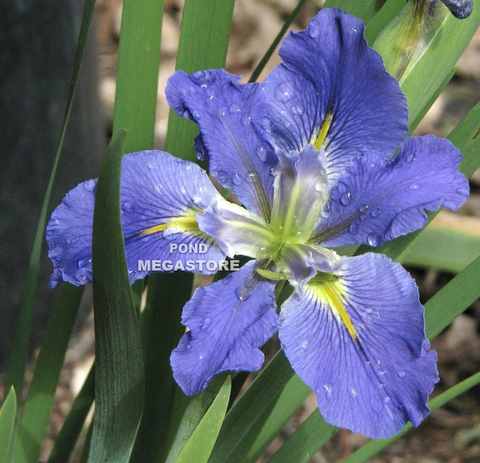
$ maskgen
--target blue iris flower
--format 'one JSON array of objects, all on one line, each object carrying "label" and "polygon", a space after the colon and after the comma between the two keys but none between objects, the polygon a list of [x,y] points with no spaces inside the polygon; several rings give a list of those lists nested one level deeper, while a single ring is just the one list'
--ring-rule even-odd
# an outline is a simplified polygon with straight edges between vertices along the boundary
[{"label": "blue iris flower", "polygon": [[[321,413],[328,422],[378,439],[396,434],[408,420],[417,426],[428,413],[427,399],[438,379],[435,354],[425,336],[424,313],[415,282],[402,267],[379,253],[367,253],[353,258],[341,257],[332,248],[355,244],[377,246],[422,227],[426,221],[425,210],[435,210],[442,206],[456,210],[470,193],[466,178],[457,170],[462,155],[449,141],[431,136],[406,138],[408,117],[407,104],[396,80],[385,71],[381,57],[365,43],[363,22],[334,8],[321,11],[304,31],[289,34],[279,51],[284,63],[274,69],[263,84],[239,84],[239,78],[219,69],[187,74],[179,70],[169,80],[166,92],[171,107],[179,114],[198,123],[200,134],[195,143],[199,156],[209,161],[210,174],[224,187],[230,190],[243,206],[224,200],[201,167],[156,150],[125,155],[121,184],[121,208],[127,260],[131,282],[156,269],[139,268],[138,262],[150,259],[167,260],[191,266],[188,271],[211,273],[202,263],[240,255],[253,258],[238,271],[195,292],[183,311],[182,323],[189,328],[170,357],[175,380],[188,396],[204,390],[211,378],[223,371],[257,371],[265,359],[260,347],[278,330],[282,347],[296,373],[315,391]],[[73,189],[54,212],[46,230],[50,257],[54,265],[51,286],[67,281],[78,286],[91,281],[91,241],[96,180],[89,180]],[[287,278],[294,290],[277,315],[274,289],[279,278]]]}]

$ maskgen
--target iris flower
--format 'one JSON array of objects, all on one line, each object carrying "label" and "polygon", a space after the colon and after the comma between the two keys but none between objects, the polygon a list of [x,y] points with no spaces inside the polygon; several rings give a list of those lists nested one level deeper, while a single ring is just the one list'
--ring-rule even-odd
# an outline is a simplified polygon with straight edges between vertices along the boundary
[{"label": "iris flower", "polygon": [[[381,57],[365,43],[363,22],[334,8],[321,11],[304,31],[289,34],[279,51],[283,61],[262,84],[240,84],[239,79],[223,70],[203,71],[188,75],[178,70],[169,80],[166,91],[168,102],[177,113],[196,122],[201,132],[195,143],[199,158],[209,160],[209,173],[243,205],[224,200],[201,167],[156,150],[125,155],[121,183],[121,210],[128,268],[131,282],[148,274],[137,262],[150,259],[167,259],[182,264],[194,262],[191,272],[210,273],[200,262],[241,255],[251,258],[239,271],[196,291],[184,308],[182,323],[189,328],[170,357],[175,379],[187,395],[204,391],[211,378],[223,371],[252,371],[260,369],[265,358],[260,348],[278,330],[282,347],[294,370],[316,393],[320,410],[327,422],[376,438],[394,435],[408,420],[417,426],[428,413],[427,399],[438,379],[435,351],[430,350],[424,327],[424,312],[415,282],[401,266],[380,253],[368,253],[354,257],[340,257],[332,248],[348,245],[377,246],[418,229],[426,223],[425,209],[435,210],[442,206],[456,210],[470,193],[466,178],[457,170],[462,155],[449,141],[431,136],[407,138],[408,106],[396,80],[386,72]],[[96,180],[88,180],[72,190],[54,212],[46,232],[53,266],[52,287],[64,280],[78,286],[91,281],[91,240]],[[287,279],[294,290],[277,315],[275,288],[280,279]],[[195,245],[182,254],[179,244],[206,245],[206,253],[195,252]]]},{"label": "iris flower", "polygon": [[464,19],[468,17],[471,13],[473,9],[473,0],[442,0],[443,4],[444,3],[454,16],[460,19]]}]

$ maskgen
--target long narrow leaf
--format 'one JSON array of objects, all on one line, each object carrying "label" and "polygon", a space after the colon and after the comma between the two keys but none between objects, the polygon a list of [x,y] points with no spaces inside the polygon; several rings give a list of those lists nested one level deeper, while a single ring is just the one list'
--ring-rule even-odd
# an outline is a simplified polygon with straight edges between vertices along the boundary
[{"label": "long narrow leaf", "polygon": [[38,223],[21,301],[14,341],[11,351],[11,355],[5,381],[5,390],[8,391],[12,385],[19,392],[17,400],[21,402],[24,375],[26,364],[33,316],[33,312],[38,276],[39,265],[48,208],[59,161],[76,91],[80,69],[84,54],[89,29],[94,9],[95,0],[86,0],[85,4],[75,57],[72,78],[70,84],[66,110],[57,147],[54,161],[43,203]]},{"label": "long narrow leaf", "polygon": [[41,350],[35,368],[34,374],[22,413],[18,435],[15,444],[14,461],[18,463],[38,461],[53,404],[58,381],[82,296],[83,288],[64,283],[61,287],[60,294],[47,328]]},{"label": "long narrow leaf", "polygon": [[85,420],[92,406],[94,395],[95,382],[94,377],[94,367],[93,365],[80,391],[74,401],[71,409],[60,431],[55,440],[54,446],[48,460],[48,463],[63,463],[68,461],[84,425]]},{"label": "long narrow leaf", "polygon": [[[385,448],[412,429],[413,426],[409,422],[402,430],[399,434],[389,439],[381,439],[374,441],[372,441],[363,446],[344,460],[344,463],[366,463],[373,457]],[[465,392],[480,383],[480,373],[477,373],[449,389],[433,399],[429,403],[430,409],[434,411]]]},{"label": "long narrow leaf", "polygon": [[106,461],[128,462],[140,421],[143,407],[144,378],[142,348],[135,307],[133,301],[127,271],[120,212],[120,183],[122,154],[124,147],[125,131],[119,131],[114,135],[105,155],[97,186],[94,218],[92,252],[95,331],[96,371],[95,392],[96,408],[89,462],[94,463]]},{"label": "long narrow leaf", "polygon": [[324,8],[334,7],[335,8],[339,8],[346,12],[364,20],[367,24],[378,12],[385,2],[385,0],[361,0],[363,1],[355,0],[325,0]]},{"label": "long narrow leaf", "polygon": [[212,404],[178,457],[175,463],[206,463],[210,455],[216,440],[226,412],[229,400],[231,387],[231,378],[228,376]]},{"label": "long narrow leaf", "polygon": [[[173,380],[169,359],[171,351],[175,348],[183,332],[180,322],[182,308],[189,298],[193,282],[192,274],[175,273],[171,275],[163,274],[152,275],[149,280],[147,303],[144,314],[150,321],[144,324],[143,337],[146,348],[145,355],[146,382],[145,411],[132,460],[161,461],[165,459],[170,446],[176,438],[177,429],[188,401]],[[183,13],[180,40],[176,67],[190,73],[202,69],[224,67],[230,32],[234,0],[201,0],[186,0]],[[179,117],[170,111],[165,150],[184,159],[195,160],[196,156],[193,147],[193,141],[197,131],[195,124]]]},{"label": "long narrow leaf", "polygon": [[17,401],[15,391],[13,387],[11,387],[4,403],[0,410],[0,463],[10,463],[11,447],[13,435],[15,427],[17,408]]}]

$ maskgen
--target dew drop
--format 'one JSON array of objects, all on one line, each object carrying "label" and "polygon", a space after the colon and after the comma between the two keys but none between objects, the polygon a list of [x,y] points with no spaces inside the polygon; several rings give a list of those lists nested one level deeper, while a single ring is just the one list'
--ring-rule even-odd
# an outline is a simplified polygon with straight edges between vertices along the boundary
[{"label": "dew drop", "polygon": [[255,172],[249,172],[248,174],[247,172],[246,178],[245,178],[248,183],[253,183],[257,181],[257,176]]},{"label": "dew drop", "polygon": [[129,201],[124,201],[122,205],[122,209],[125,211],[131,211],[133,207],[133,204]]},{"label": "dew drop", "polygon": [[326,203],[324,206],[321,214],[323,218],[327,218],[330,217],[331,213],[331,207],[330,203]]},{"label": "dew drop", "polygon": [[357,234],[359,230],[358,224],[355,222],[354,222],[350,225],[349,230],[349,232],[353,235]]},{"label": "dew drop", "polygon": [[237,174],[235,174],[232,178],[232,180],[233,184],[237,186],[241,184],[242,182],[242,181],[241,177]]},{"label": "dew drop", "polygon": [[373,309],[371,308],[367,308],[366,311],[367,314],[371,314],[373,311]]},{"label": "dew drop", "polygon": [[332,387],[333,386],[326,384],[324,385],[323,386],[324,390],[326,399],[329,400],[333,399],[332,398]]},{"label": "dew drop", "polygon": [[285,103],[286,102],[293,98],[293,92],[291,87],[289,83],[287,82],[283,82],[277,86],[274,92],[274,96],[277,101]]},{"label": "dew drop", "polygon": [[70,245],[75,243],[75,242],[79,240],[79,238],[80,237],[76,236],[74,237],[73,237],[67,240],[67,244],[71,244]]},{"label": "dew drop", "polygon": [[295,115],[302,115],[304,112],[303,108],[301,106],[297,105],[293,105],[291,108],[291,112]]},{"label": "dew drop", "polygon": [[340,198],[341,203],[346,206],[350,205],[352,201],[351,193],[350,192],[346,192],[342,194]]},{"label": "dew drop", "polygon": [[201,88],[206,88],[209,86],[207,84],[203,84],[202,83]]},{"label": "dew drop", "polygon": [[204,359],[204,355],[202,354],[200,354],[198,358],[199,360],[203,360]]},{"label": "dew drop", "polygon": [[94,180],[88,180],[83,183],[83,188],[88,191],[92,191],[96,188],[95,187],[96,184]]},{"label": "dew drop", "polygon": [[405,157],[406,161],[410,163],[415,161],[416,159],[416,157],[414,153],[410,153]]},{"label": "dew drop", "polygon": [[160,183],[155,186],[157,187],[155,187],[157,192],[159,193],[163,193],[163,188],[164,188],[163,184]]},{"label": "dew drop", "polygon": [[420,184],[414,183],[410,185],[410,189],[415,190],[419,189],[419,185]]},{"label": "dew drop", "polygon": [[386,413],[389,417],[389,418],[393,420],[394,418],[392,411],[388,406],[385,406],[384,408],[386,412]]},{"label": "dew drop", "polygon": [[264,146],[260,146],[257,150],[256,153],[259,159],[263,162],[266,160],[267,156],[267,151]]},{"label": "dew drop", "polygon": [[206,317],[203,322],[202,327],[204,329],[209,327],[211,323],[211,319],[210,317]]},{"label": "dew drop", "polygon": [[185,195],[187,192],[186,188],[185,188],[183,185],[180,189],[181,194]]},{"label": "dew drop", "polygon": [[384,399],[384,403],[389,403],[391,399],[389,398],[391,397],[386,396]]},{"label": "dew drop", "polygon": [[301,348],[304,349],[306,349],[308,345],[308,340],[304,340],[301,344]]},{"label": "dew drop", "polygon": [[378,235],[374,233],[370,233],[367,237],[367,241],[369,245],[374,247],[378,246],[379,242],[379,237]]},{"label": "dew drop", "polygon": [[195,109],[192,113],[192,114],[194,118],[198,118],[199,116],[199,112],[196,110]]},{"label": "dew drop", "polygon": [[368,205],[364,204],[363,204],[359,207],[358,211],[359,209],[359,212],[364,213],[369,207]]},{"label": "dew drop", "polygon": [[311,38],[316,38],[320,35],[320,31],[318,27],[315,26],[317,25],[311,24],[310,25],[307,30],[308,30],[308,33]]},{"label": "dew drop", "polygon": [[361,220],[359,221],[364,221],[366,219],[366,215],[365,214],[361,214],[359,218]]},{"label": "dew drop", "polygon": [[147,166],[149,169],[154,169],[155,167],[155,163],[151,162],[149,162],[148,161]]},{"label": "dew drop", "polygon": [[234,103],[234,104],[231,105],[229,109],[230,113],[236,113],[241,112],[241,107],[239,105]]},{"label": "dew drop", "polygon": [[237,287],[235,291],[236,297],[241,301],[245,301],[249,299],[250,295],[246,289],[242,287]]},{"label": "dew drop", "polygon": [[349,390],[349,391],[353,398],[357,398],[357,391],[353,388],[355,387],[351,387]]},{"label": "dew drop", "polygon": [[248,126],[251,122],[252,118],[251,115],[247,114],[243,114],[241,118],[241,121],[244,126]]},{"label": "dew drop", "polygon": [[406,376],[406,372],[402,370],[403,371],[400,371],[397,373],[400,378],[402,378]]},{"label": "dew drop", "polygon": [[86,259],[81,259],[77,264],[78,269],[82,269],[88,267],[91,262],[91,259],[89,258],[84,258]]},{"label": "dew drop", "polygon": [[216,177],[220,183],[226,185],[230,183],[230,176],[227,171],[219,170],[216,173]]},{"label": "dew drop", "polygon": [[385,386],[385,384],[381,382],[378,383],[379,388],[383,389]]},{"label": "dew drop", "polygon": [[371,216],[374,218],[378,217],[381,213],[381,210],[377,208],[375,209],[371,212]]}]

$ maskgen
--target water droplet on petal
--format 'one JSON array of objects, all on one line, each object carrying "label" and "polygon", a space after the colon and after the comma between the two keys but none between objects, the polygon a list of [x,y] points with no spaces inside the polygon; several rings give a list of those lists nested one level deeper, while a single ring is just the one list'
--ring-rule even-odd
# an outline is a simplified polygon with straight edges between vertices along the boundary
[{"label": "water droplet on petal", "polygon": [[248,172],[245,178],[248,183],[253,183],[257,181],[257,176],[255,172]]},{"label": "water droplet on petal", "polygon": [[364,221],[366,219],[366,215],[365,214],[361,214],[359,218],[361,220],[359,221]]},{"label": "water droplet on petal", "polygon": [[384,408],[386,412],[386,413],[392,421],[394,418],[394,416],[391,409],[386,404]]},{"label": "water droplet on petal", "polygon": [[414,183],[410,185],[410,189],[414,190],[419,189],[420,186],[418,185],[420,184]]},{"label": "water droplet on petal", "polygon": [[201,88],[206,88],[209,86],[207,84],[203,84],[202,83]]},{"label": "water droplet on petal", "polygon": [[163,184],[160,183],[155,186],[157,187],[155,187],[158,193],[163,193],[163,188],[164,188]]},{"label": "water droplet on petal", "polygon": [[249,299],[250,295],[247,289],[243,287],[237,287],[235,291],[236,297],[241,301],[245,301]]},{"label": "water droplet on petal", "polygon": [[389,398],[391,397],[386,396],[384,399],[384,403],[389,403],[391,399]]},{"label": "water droplet on petal", "polygon": [[349,390],[349,391],[353,398],[357,398],[357,391],[353,388],[355,387],[351,387]]},{"label": "water droplet on petal", "polygon": [[374,233],[370,233],[367,237],[367,241],[370,246],[374,247],[378,246],[379,242],[379,237],[378,235]]},{"label": "water droplet on petal", "polygon": [[304,112],[302,107],[298,105],[293,105],[291,108],[291,112],[295,115],[302,115],[303,113]]},{"label": "water droplet on petal", "polygon": [[341,203],[346,206],[350,205],[352,201],[352,197],[350,192],[346,192],[342,194],[340,198]]},{"label": "water droplet on petal", "polygon": [[73,237],[67,240],[67,244],[71,244],[70,245],[75,243],[75,242],[79,240],[79,238],[80,237],[76,236],[74,237]]},{"label": "water droplet on petal", "polygon": [[95,181],[93,180],[88,180],[84,182],[83,187],[85,190],[89,191],[93,191],[95,188]]},{"label": "water droplet on petal", "polygon": [[314,23],[310,24],[307,30],[310,37],[312,38],[316,38],[320,35],[320,31],[318,27]]},{"label": "water droplet on petal", "polygon": [[357,234],[359,230],[359,227],[357,223],[355,222],[354,222],[350,225],[349,230],[349,232],[353,235]]},{"label": "water droplet on petal", "polygon": [[375,209],[371,212],[371,216],[374,218],[378,217],[381,213],[381,210],[377,208]]},{"label": "water droplet on petal", "polygon": [[236,113],[241,112],[241,107],[239,105],[234,103],[234,104],[231,105],[229,109],[230,113]]},{"label": "water droplet on petal", "polygon": [[274,96],[279,102],[283,102],[283,103],[287,102],[291,99],[293,98],[293,90],[288,82],[283,82],[277,86],[274,92]]},{"label": "water droplet on petal", "polygon": [[192,114],[195,119],[199,117],[199,112],[196,110],[195,109],[192,113]]},{"label": "water droplet on petal", "polygon": [[128,211],[132,210],[133,206],[133,205],[130,201],[126,201],[122,203],[122,208],[124,211]]},{"label": "water droplet on petal", "polygon": [[304,349],[306,349],[309,343],[308,340],[304,340],[301,344],[301,348]]},{"label": "water droplet on petal", "polygon": [[181,189],[180,190],[181,194],[185,195],[187,192],[185,187],[183,186],[179,188]]},{"label": "water droplet on petal", "polygon": [[359,207],[358,211],[359,209],[359,212],[364,213],[369,207],[368,205],[364,204],[363,204]]},{"label": "water droplet on petal", "polygon": [[410,153],[405,157],[406,161],[410,163],[415,161],[416,159],[416,157],[414,153]]},{"label": "water droplet on petal", "polygon": [[403,371],[400,371],[397,373],[400,378],[402,378],[406,376],[406,372],[402,370]]},{"label": "water droplet on petal", "polygon": [[88,267],[91,262],[91,259],[89,258],[84,258],[86,259],[81,259],[77,264],[78,269],[80,269]]},{"label": "water droplet on petal", "polygon": [[242,182],[242,181],[241,177],[237,174],[235,174],[232,178],[232,180],[233,184],[237,186],[241,184]]},{"label": "water droplet on petal", "polygon": [[330,203],[326,203],[324,206],[321,214],[323,218],[327,218],[330,217],[331,213],[331,205]]},{"label": "water droplet on petal", "polygon": [[385,386],[385,384],[381,382],[378,383],[379,388],[383,389]]},{"label": "water droplet on petal", "polygon": [[228,185],[230,182],[230,176],[228,172],[222,170],[218,170],[216,173],[216,177],[221,184]]},{"label": "water droplet on petal", "polygon": [[332,386],[327,384],[326,384],[324,385],[323,386],[324,390],[326,399],[329,400],[331,400],[332,396]]},{"label": "water droplet on petal", "polygon": [[248,126],[251,122],[252,118],[251,115],[245,113],[245,114],[242,115],[241,120],[241,121],[244,126]]},{"label": "water droplet on petal", "polygon": [[366,311],[367,314],[371,314],[373,311],[373,309],[371,308],[367,308]]},{"label": "water droplet on petal", "polygon": [[267,156],[267,151],[264,146],[260,146],[257,150],[256,153],[259,159],[263,162],[266,160]]}]

